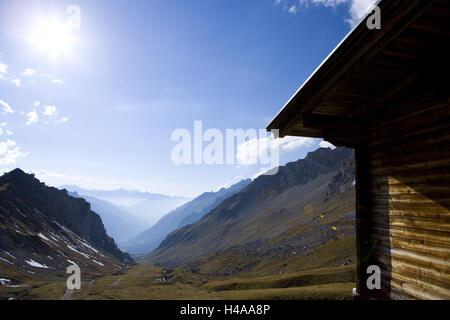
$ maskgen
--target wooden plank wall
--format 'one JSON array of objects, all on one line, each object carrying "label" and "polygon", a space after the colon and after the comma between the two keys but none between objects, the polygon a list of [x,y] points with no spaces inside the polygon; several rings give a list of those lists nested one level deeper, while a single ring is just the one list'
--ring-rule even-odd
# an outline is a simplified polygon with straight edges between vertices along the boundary
[{"label": "wooden plank wall", "polygon": [[[420,95],[393,108],[397,114],[390,114],[381,118],[393,120],[381,121],[373,125],[368,152],[370,179],[370,208],[368,212],[370,223],[367,239],[373,246],[369,264],[378,264],[382,271],[382,297],[396,299],[450,299],[450,108],[448,92],[440,95],[433,94]],[[379,297],[380,290],[370,290],[374,297]]]}]

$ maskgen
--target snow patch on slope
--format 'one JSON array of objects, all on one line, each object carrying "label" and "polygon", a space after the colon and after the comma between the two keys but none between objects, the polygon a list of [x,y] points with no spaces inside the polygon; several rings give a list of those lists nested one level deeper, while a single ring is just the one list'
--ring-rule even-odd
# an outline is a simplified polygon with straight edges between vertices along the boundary
[{"label": "snow patch on slope", "polygon": [[38,268],[41,268],[48,269],[48,266],[41,264],[31,259],[29,260],[24,261],[31,266]]}]

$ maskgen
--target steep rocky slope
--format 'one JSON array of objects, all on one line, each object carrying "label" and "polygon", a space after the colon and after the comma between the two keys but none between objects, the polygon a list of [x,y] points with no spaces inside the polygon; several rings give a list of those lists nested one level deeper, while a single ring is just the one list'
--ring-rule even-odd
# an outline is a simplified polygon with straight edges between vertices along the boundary
[{"label": "steep rocky slope", "polygon": [[133,262],[129,256],[118,249],[113,239],[107,235],[100,217],[90,209],[90,205],[85,200],[71,197],[65,190],[60,190],[46,186],[31,175],[25,173],[18,168],[0,177],[0,277],[14,282],[26,275],[39,279],[54,279],[61,276],[65,276],[67,266],[74,264],[79,265],[82,271],[91,274],[103,274],[123,269]]}]

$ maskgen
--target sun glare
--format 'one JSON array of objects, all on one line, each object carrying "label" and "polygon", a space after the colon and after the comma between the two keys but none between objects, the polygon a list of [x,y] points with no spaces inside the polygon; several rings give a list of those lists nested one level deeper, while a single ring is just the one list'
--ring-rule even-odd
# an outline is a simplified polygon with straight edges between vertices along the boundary
[{"label": "sun glare", "polygon": [[35,27],[28,38],[29,42],[36,46],[38,50],[49,53],[52,57],[56,57],[62,54],[70,54],[74,41],[74,39],[71,31],[67,24],[63,23],[56,19],[40,21]]}]

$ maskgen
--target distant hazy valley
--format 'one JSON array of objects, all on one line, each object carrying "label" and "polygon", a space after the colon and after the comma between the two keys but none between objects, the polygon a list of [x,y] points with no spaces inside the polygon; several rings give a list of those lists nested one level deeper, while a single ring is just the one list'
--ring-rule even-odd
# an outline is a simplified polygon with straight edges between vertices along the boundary
[{"label": "distant hazy valley", "polygon": [[90,190],[71,185],[64,185],[59,189],[67,189],[72,196],[86,199],[91,205],[94,211],[100,215],[108,232],[119,244],[129,240],[154,224],[163,216],[167,213],[188,201],[188,198],[152,193],[121,189],[111,190]]}]

